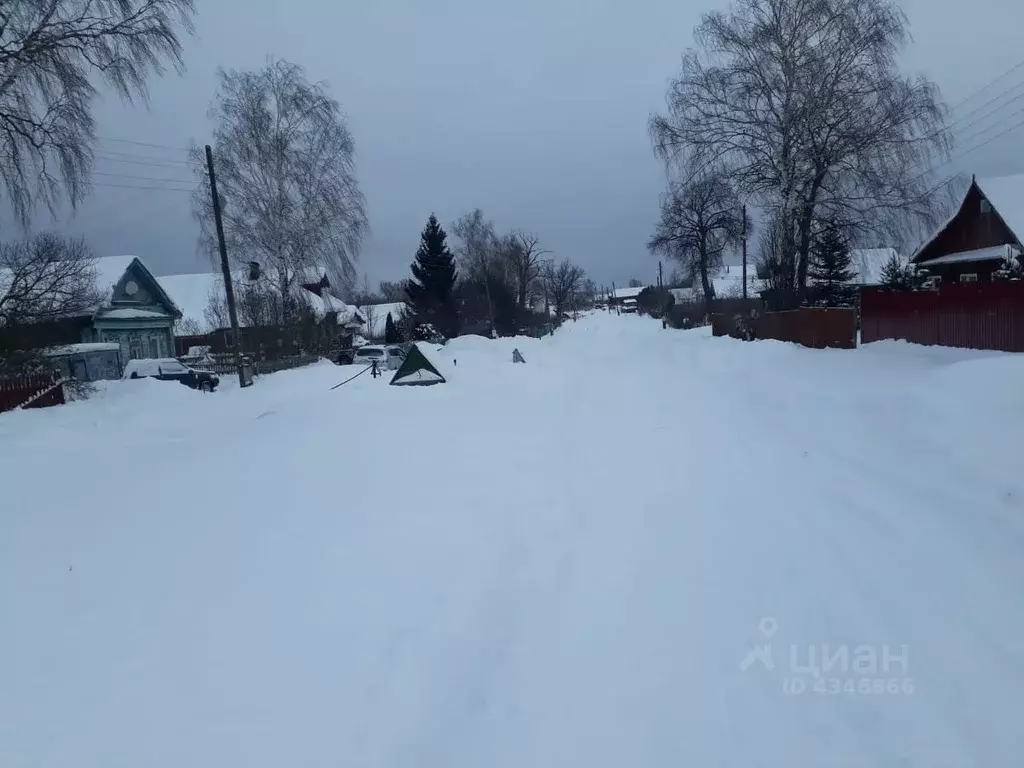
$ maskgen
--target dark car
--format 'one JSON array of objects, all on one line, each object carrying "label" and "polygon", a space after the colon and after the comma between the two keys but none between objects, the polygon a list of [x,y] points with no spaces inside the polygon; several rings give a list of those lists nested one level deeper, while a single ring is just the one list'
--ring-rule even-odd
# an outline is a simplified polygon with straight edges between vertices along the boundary
[{"label": "dark car", "polygon": [[154,359],[132,360],[127,363],[122,378],[131,379],[148,377],[168,381],[173,380],[197,390],[205,392],[213,392],[219,384],[219,377],[212,373],[193,369],[172,358],[165,359]]}]

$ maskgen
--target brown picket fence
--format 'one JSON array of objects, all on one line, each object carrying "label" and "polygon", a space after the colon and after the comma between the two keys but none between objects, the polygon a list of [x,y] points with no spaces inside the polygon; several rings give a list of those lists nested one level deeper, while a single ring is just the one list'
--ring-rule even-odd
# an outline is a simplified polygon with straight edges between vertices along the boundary
[{"label": "brown picket fence", "polygon": [[20,408],[38,408],[64,404],[66,399],[60,378],[50,374],[34,374],[20,376],[0,377],[0,413]]}]

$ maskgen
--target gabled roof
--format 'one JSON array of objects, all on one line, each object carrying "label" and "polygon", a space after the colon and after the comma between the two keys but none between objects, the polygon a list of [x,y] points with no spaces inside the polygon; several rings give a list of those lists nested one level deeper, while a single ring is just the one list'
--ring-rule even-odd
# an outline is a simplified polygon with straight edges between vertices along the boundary
[{"label": "gabled roof", "polygon": [[95,260],[95,268],[97,275],[96,282],[104,301],[104,307],[110,306],[113,295],[113,289],[128,270],[134,266],[148,279],[156,290],[157,298],[161,299],[170,309],[173,315],[180,317],[182,313],[180,309],[158,280],[139,257],[130,255],[101,257]]},{"label": "gabled roof", "polygon": [[[98,257],[92,260],[92,268],[96,275],[95,285],[102,301],[99,305],[91,308],[92,313],[110,309],[115,287],[129,269],[134,265],[156,290],[157,296],[164,301],[173,314],[180,314],[180,309],[142,260],[132,255]],[[8,290],[13,279],[11,271],[7,269],[0,269],[0,296]]]},{"label": "gabled roof", "polygon": [[130,255],[101,257],[95,260],[96,281],[97,287],[109,300],[115,286],[137,257]]},{"label": "gabled roof", "polygon": [[915,251],[910,260],[916,262],[921,252],[949,227],[960,214],[973,188],[977,187],[1009,229],[1020,244],[1024,235],[1024,174],[1003,176],[980,179],[974,178],[966,188],[954,211]]},{"label": "gabled roof", "polygon": [[637,297],[640,292],[644,290],[644,287],[628,287],[626,288],[617,288],[613,293],[613,298],[620,299]]},{"label": "gabled roof", "polygon": [[1004,222],[1012,231],[1019,241],[1024,237],[1024,174],[980,179],[975,182]]}]

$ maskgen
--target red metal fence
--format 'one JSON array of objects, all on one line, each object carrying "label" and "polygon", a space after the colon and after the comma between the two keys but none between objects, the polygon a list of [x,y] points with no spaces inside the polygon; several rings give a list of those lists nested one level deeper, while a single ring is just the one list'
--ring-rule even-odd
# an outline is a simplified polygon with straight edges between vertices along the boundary
[{"label": "red metal fence", "polygon": [[[750,319],[756,339],[772,339],[796,343],[813,348],[856,348],[856,310],[849,308],[801,308],[795,310],[775,312],[764,312]],[[717,336],[739,334],[735,316],[715,313],[712,317],[712,333]]]},{"label": "red metal fence", "polygon": [[21,407],[36,408],[65,404],[64,389],[57,377],[49,374],[38,374],[12,377],[0,377],[0,413]]},{"label": "red metal fence", "polygon": [[1024,282],[1003,282],[997,283],[947,284],[936,291],[896,292],[881,290],[863,290],[861,297],[861,341],[865,343],[886,339],[901,339],[920,344],[1024,352]]}]

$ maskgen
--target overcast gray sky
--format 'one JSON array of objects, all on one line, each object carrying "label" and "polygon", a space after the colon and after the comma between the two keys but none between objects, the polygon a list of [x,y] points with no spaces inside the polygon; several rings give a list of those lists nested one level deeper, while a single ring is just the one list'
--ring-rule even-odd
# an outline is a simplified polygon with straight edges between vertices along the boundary
[{"label": "overcast gray sky", "polygon": [[[196,230],[187,193],[99,185],[160,186],[146,179],[189,178],[183,152],[111,141],[116,138],[177,147],[209,140],[208,106],[214,92],[216,68],[258,68],[269,55],[303,64],[310,78],[326,81],[348,117],[357,145],[357,174],[368,203],[372,233],[364,244],[358,270],[371,281],[405,278],[425,220],[433,210],[444,223],[478,206],[501,228],[519,227],[536,232],[555,254],[581,263],[598,283],[654,278],[657,263],[643,247],[656,219],[664,172],[652,155],[646,129],[648,114],[663,107],[665,88],[701,14],[718,4],[713,0],[432,0],[198,0],[197,36],[185,42],[187,74],[152,81],[150,109],[126,107],[113,99],[97,105],[99,142],[95,193],[61,228],[88,238],[97,255],[138,254],[159,274],[208,270],[210,265],[196,252]],[[951,106],[1017,62],[1023,55],[1018,43],[1024,8],[1017,0],[909,0],[903,3],[915,38],[904,68],[936,79]],[[983,176],[1024,171],[1023,128],[950,165]],[[996,126],[961,147],[967,148],[1024,119],[1013,113],[1024,104],[1019,101],[968,132]],[[960,111],[964,112],[1024,78],[1024,67]]]}]

